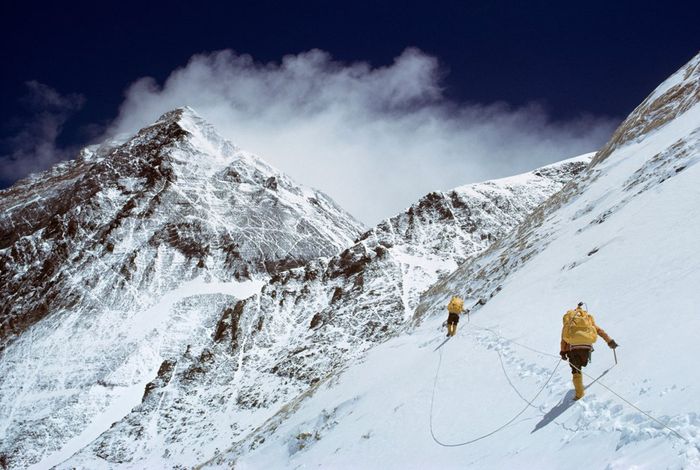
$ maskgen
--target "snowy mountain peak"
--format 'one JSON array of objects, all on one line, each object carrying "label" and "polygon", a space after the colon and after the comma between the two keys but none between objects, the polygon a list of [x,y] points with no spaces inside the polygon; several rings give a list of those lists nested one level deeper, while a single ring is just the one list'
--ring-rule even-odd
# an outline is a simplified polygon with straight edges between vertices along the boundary
[{"label": "snowy mountain peak", "polygon": [[[190,108],[179,108],[165,114],[121,144],[110,141],[83,150],[77,159],[60,164],[48,171],[19,182],[0,194],[0,278],[7,282],[2,285],[19,301],[23,292],[36,296],[35,288],[46,288],[49,279],[65,270],[68,256],[91,249],[98,258],[103,251],[130,256],[129,267],[117,267],[125,272],[139,267],[134,260],[145,253],[143,245],[151,247],[168,246],[200,269],[215,269],[220,277],[249,277],[258,272],[269,272],[276,264],[295,265],[322,255],[330,256],[350,244],[363,227],[322,193],[298,185],[257,157],[239,150]],[[16,312],[15,319],[41,318],[49,309],[42,303],[38,313],[18,314],[28,307],[20,302],[2,307]],[[4,330],[21,330],[25,321],[13,322],[3,316]],[[25,263],[41,263],[47,266],[44,270],[26,270]],[[86,262],[78,255],[75,261]],[[225,256],[214,255],[221,250]]]},{"label": "snowy mountain peak", "polygon": [[162,126],[177,125],[187,131],[195,133],[202,130],[206,133],[211,133],[221,139],[215,128],[192,108],[188,106],[182,106],[166,112],[156,119],[151,125],[144,128],[145,129],[155,126]]},{"label": "snowy mountain peak", "polygon": [[235,151],[240,150],[221,136],[212,124],[211,124],[202,117],[193,109],[189,107],[182,107],[170,111],[162,115],[154,124],[154,126],[170,126],[174,125],[179,127],[186,133],[185,138],[189,141],[191,145],[203,152],[224,157],[231,157]]},{"label": "snowy mountain peak", "polygon": [[[190,178],[193,174],[211,177],[220,172],[222,177],[244,185],[239,188],[250,189],[249,185],[261,185],[269,189],[289,191],[300,197],[307,197],[312,200],[317,198],[325,200],[328,204],[335,205],[329,197],[315,190],[298,185],[283,173],[259,157],[238,147],[220,135],[216,128],[190,107],[181,107],[164,113],[151,125],[141,130],[131,139],[136,143],[144,141],[154,141],[165,147],[169,147],[167,154],[168,161],[173,165],[173,176]],[[336,205],[336,210],[342,210]]]},{"label": "snowy mountain peak", "polygon": [[[203,349],[197,347],[168,358],[147,388],[149,394],[132,411],[66,465],[91,467],[96,454],[112,464],[143,465],[149,455],[162,455],[161,442],[167,441],[171,456],[187,455],[186,461],[168,459],[166,466],[180,464],[194,465],[245,436],[271,416],[283,416],[289,402],[299,395],[306,395],[368,349],[407,328],[419,294],[433,282],[513,228],[528,213],[586,167],[590,156],[537,170],[528,177],[469,185],[469,189],[429,194],[408,209],[362,235],[357,242],[335,256],[316,259],[297,268],[277,271],[262,287],[258,295],[224,305],[215,326],[210,329],[212,342]],[[155,412],[159,417],[156,426],[147,425]],[[135,441],[131,436],[148,434],[151,438]]]},{"label": "snowy mountain peak", "polygon": [[228,302],[250,296],[273,273],[324,256],[331,256],[350,245],[364,227],[322,193],[299,185],[259,158],[238,149],[189,108],[173,110],[127,139],[115,139],[84,149],[77,158],[24,180],[0,193],[0,297],[10,300],[0,305],[0,435],[0,459],[22,469],[61,449],[65,451],[105,430],[101,420],[118,420],[143,398],[146,385],[157,375],[163,363],[187,350],[198,355],[211,340],[211,331]]},{"label": "snowy mountain peak", "polygon": [[163,149],[167,160],[177,168],[173,176],[185,176],[193,174],[210,176],[229,165],[240,156],[240,150],[230,142],[221,136],[214,127],[195,112],[192,108],[186,107],[172,110],[162,115],[151,125],[142,129],[124,145],[129,149],[145,145],[150,146],[149,150]]},{"label": "snowy mountain peak", "polygon": [[158,118],[156,120],[154,124],[165,122],[173,122],[178,123],[185,119],[190,119],[194,121],[200,120],[203,121],[202,117],[192,108],[189,106],[183,106],[168,111],[164,113]]}]

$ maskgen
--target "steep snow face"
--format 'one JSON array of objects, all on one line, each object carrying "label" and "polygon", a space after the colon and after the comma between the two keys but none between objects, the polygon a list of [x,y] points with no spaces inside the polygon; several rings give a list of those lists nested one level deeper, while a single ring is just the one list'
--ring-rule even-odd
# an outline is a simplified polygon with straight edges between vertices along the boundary
[{"label": "steep snow face", "polygon": [[335,257],[315,260],[302,267],[275,274],[256,297],[228,304],[212,332],[213,344],[199,354],[190,350],[177,359],[163,362],[157,377],[149,386],[142,404],[83,451],[64,463],[67,468],[74,466],[92,468],[102,465],[152,466],[193,465],[219,453],[278,413],[284,413],[299,396],[307,396],[372,346],[399,332],[409,323],[420,293],[463,261],[506,234],[530,212],[588,166],[591,154],[509,178],[461,187],[445,193],[431,193],[403,213],[387,220],[361,236],[358,242]]},{"label": "steep snow face", "polygon": [[208,344],[221,312],[234,300],[245,298],[258,291],[270,273],[323,256],[332,256],[351,244],[363,227],[322,193],[297,185],[263,161],[234,147],[188,108],[171,111],[133,137],[85,149],[78,158],[23,181],[0,194],[0,360],[0,455],[17,469],[47,458],[40,466],[57,463],[88,443],[142,400],[146,384],[155,378],[163,362],[187,351],[197,355]]},{"label": "steep snow face", "polygon": [[[696,370],[700,267],[700,104],[690,104],[685,94],[676,102],[667,95],[662,111],[655,105],[633,118],[639,122],[657,121],[656,125],[631,139],[619,141],[612,151],[533,213],[513,232],[436,284],[422,298],[416,312],[416,328],[371,350],[363,360],[332,380],[320,384],[313,395],[297,401],[207,465],[243,468],[296,468],[310,466],[374,468],[700,468],[700,377]],[[571,373],[558,356],[562,314],[583,299],[602,327],[619,343],[617,367],[610,349],[598,342],[593,362],[585,370],[586,398],[571,402]],[[445,307],[451,294],[463,294],[475,308],[470,323],[461,322],[457,336],[435,351],[444,338]],[[678,88],[678,74],[652,94],[651,103]],[[680,77],[699,78],[684,71],[697,70],[698,56],[683,69]]]}]

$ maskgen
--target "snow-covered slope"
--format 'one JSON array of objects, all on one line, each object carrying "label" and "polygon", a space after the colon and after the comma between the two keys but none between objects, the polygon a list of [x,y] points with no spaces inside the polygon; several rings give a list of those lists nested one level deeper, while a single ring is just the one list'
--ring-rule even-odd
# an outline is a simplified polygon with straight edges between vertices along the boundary
[{"label": "snow-covered slope", "polygon": [[[694,360],[698,355],[700,258],[700,56],[696,57],[660,87],[625,121],[588,170],[528,217],[516,230],[436,284],[422,298],[415,315],[415,329],[372,348],[365,358],[296,400],[206,465],[242,468],[546,468],[700,468],[700,377]],[[583,299],[602,326],[619,342],[617,367],[607,346],[600,343],[586,372],[587,397],[572,404],[570,371],[558,356],[562,313]],[[462,322],[457,336],[435,352],[444,337],[445,304],[452,293],[462,294],[476,307],[470,323]]]},{"label": "snow-covered slope", "polygon": [[91,441],[141,401],[146,384],[155,378],[163,362],[188,350],[198,354],[208,344],[220,314],[230,302],[256,293],[271,273],[337,253],[359,236],[362,226],[322,193],[297,185],[258,158],[236,148],[187,107],[170,112],[125,142],[111,142],[85,149],[79,157],[0,192],[0,396],[0,456],[16,469],[49,457],[40,466],[58,463]]},{"label": "snow-covered slope", "polygon": [[329,379],[369,347],[395,334],[409,323],[419,294],[467,257],[486,248],[495,239],[506,234],[531,211],[586,167],[593,155],[587,155],[514,177],[463,187],[444,193],[431,193],[404,212],[362,235],[358,242],[335,257],[314,259],[303,267],[275,273],[257,297],[227,304],[216,327],[211,329],[213,343],[203,351],[187,351],[178,358],[164,362],[142,403],[101,437],[64,464],[68,467],[95,468],[106,461],[111,465],[150,466],[193,465],[220,452],[287,407],[289,402],[312,391],[319,383]]}]

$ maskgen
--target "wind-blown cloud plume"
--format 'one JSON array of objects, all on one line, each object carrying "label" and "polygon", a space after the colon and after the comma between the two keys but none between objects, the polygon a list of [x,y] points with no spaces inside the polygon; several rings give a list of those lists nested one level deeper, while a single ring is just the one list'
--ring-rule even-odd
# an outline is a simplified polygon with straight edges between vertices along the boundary
[{"label": "wind-blown cloud plume", "polygon": [[[135,132],[168,110],[188,104],[237,145],[259,155],[300,182],[323,190],[369,226],[404,209],[427,192],[527,171],[538,166],[597,149],[608,139],[615,123],[612,119],[587,116],[566,122],[553,121],[541,106],[534,104],[516,109],[504,103],[484,104],[460,104],[444,99],[441,80],[444,74],[437,59],[410,47],[386,67],[375,67],[363,62],[348,64],[335,61],[327,52],[316,50],[284,57],[279,63],[258,63],[250,56],[227,50],[193,56],[185,66],[172,72],[162,85],[148,77],[137,80],[127,89],[117,117],[103,137]],[[28,102],[35,115],[6,145],[11,151],[0,157],[0,179],[9,182],[77,154],[76,148],[58,148],[55,141],[67,119],[84,104],[82,95],[62,95],[39,82],[27,82],[30,92]]]},{"label": "wind-blown cloud plume", "polygon": [[22,124],[15,135],[2,143],[4,147],[9,148],[10,152],[0,155],[0,181],[9,182],[25,176],[30,173],[47,169],[58,162],[75,156],[76,148],[64,148],[57,145],[56,141],[65,123],[73,113],[82,108],[85,100],[81,94],[73,94],[63,95],[46,85],[33,80],[26,83],[28,92],[22,101],[32,114],[32,118]]},{"label": "wind-blown cloud plume", "polygon": [[112,133],[131,132],[152,121],[160,114],[175,107],[189,105],[211,122],[228,138],[241,147],[258,154],[297,180],[325,191],[366,224],[372,224],[401,210],[429,191],[526,171],[538,166],[597,149],[607,140],[615,123],[609,119],[586,117],[563,123],[551,121],[545,111],[537,105],[514,109],[503,103],[457,105],[444,99],[441,88],[442,72],[437,59],[412,48],[405,50],[390,66],[374,68],[366,63],[345,64],[334,61],[328,53],[318,50],[287,56],[279,63],[257,63],[249,55],[239,55],[229,50],[193,56],[186,66],[173,72],[161,87],[151,78],[140,79],[129,88],[119,114],[111,129]]}]

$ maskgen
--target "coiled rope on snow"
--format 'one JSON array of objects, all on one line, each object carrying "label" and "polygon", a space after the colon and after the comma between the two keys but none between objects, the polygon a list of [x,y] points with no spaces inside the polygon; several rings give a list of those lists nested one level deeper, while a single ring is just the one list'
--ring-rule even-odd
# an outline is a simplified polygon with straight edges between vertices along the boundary
[{"label": "coiled rope on snow", "polygon": [[561,362],[559,360],[553,369],[544,385],[542,387],[528,403],[525,407],[509,420],[505,423],[492,431],[469,440],[457,443],[446,443],[437,438],[434,431],[433,422],[433,417],[434,401],[438,378],[442,360],[442,349],[440,349],[439,360],[435,376],[434,381],[431,399],[430,412],[430,431],[432,439],[439,445],[445,447],[458,447],[468,445],[489,437],[501,431],[511,424],[525,412],[532,404],[547,386],[553,377]]},{"label": "coiled rope on snow", "polygon": [[[567,361],[571,366],[585,376],[594,381],[587,385],[589,387],[594,384],[598,384],[610,392],[628,405],[674,434],[688,444],[690,444],[689,440],[683,436],[677,431],[650,414],[639,408],[630,401],[607,385],[600,381],[601,376],[596,378],[590,375],[581,369]],[[560,357],[552,354],[537,350],[504,337],[493,330],[488,328],[475,327],[488,331],[502,339],[515,345],[546,356],[555,357]],[[610,370],[618,364],[616,364],[608,370]]]},{"label": "coiled rope on snow", "polygon": [[[479,327],[474,327],[487,331],[512,344],[543,355],[557,358],[557,363],[550,374],[545,383],[532,399],[528,400],[519,393],[510,380],[506,372],[506,377],[511,385],[521,398],[528,404],[512,418],[507,422],[490,432],[464,442],[454,443],[446,443],[441,441],[435,436],[433,422],[434,398],[442,360],[442,347],[440,350],[438,365],[435,376],[433,386],[430,409],[430,430],[432,439],[439,445],[445,447],[458,447],[471,444],[491,436],[501,431],[511,424],[526,411],[530,407],[536,407],[532,404],[548,385],[556,372],[561,362],[560,356],[537,350],[504,337],[495,331],[489,328]],[[567,363],[587,377],[594,380],[588,386],[597,383],[617,397],[625,403],[669,431],[682,440],[687,444],[691,444],[691,442],[677,431],[650,414],[639,408],[627,399],[599,380],[603,376],[595,378],[585,372],[567,361]],[[499,351],[497,351],[504,372],[505,374],[505,370],[502,359]]]}]

